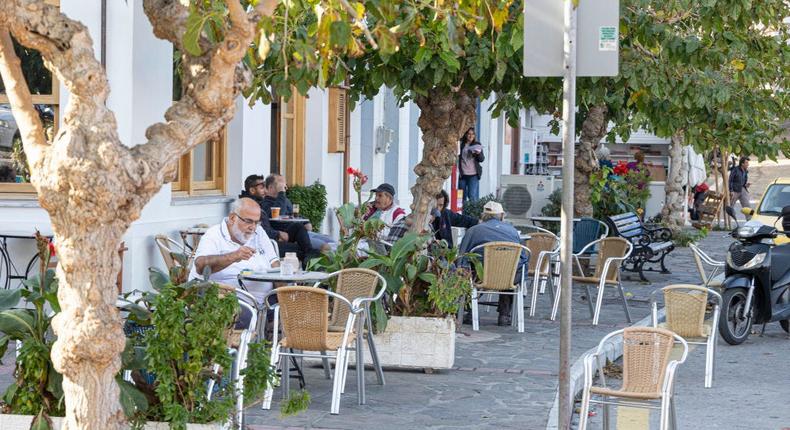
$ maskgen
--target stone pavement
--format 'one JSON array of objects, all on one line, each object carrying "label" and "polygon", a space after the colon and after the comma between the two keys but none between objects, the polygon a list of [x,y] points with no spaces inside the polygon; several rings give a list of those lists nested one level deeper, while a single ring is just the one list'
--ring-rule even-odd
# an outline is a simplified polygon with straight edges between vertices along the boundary
[{"label": "stone pavement", "polygon": [[[463,325],[457,335],[455,368],[426,375],[419,371],[385,370],[386,386],[376,385],[374,372],[367,370],[367,405],[357,405],[355,371],[350,368],[345,395],[341,396],[340,416],[329,415],[330,381],[324,379],[322,368],[310,367],[305,368],[307,388],[313,398],[309,409],[293,417],[281,418],[279,411],[281,392],[276,390],[272,410],[263,412],[258,404],[246,409],[246,421],[251,430],[292,428],[341,429],[419,429],[507,428],[544,429],[556,393],[559,322],[549,321],[550,301],[548,294],[539,297],[536,317],[526,319],[526,333],[520,334],[512,327],[496,327],[496,311],[481,312],[481,331],[472,333],[471,326]],[[730,347],[720,340],[714,388],[706,390],[702,387],[704,352],[700,349],[695,350],[680,371],[678,379],[678,414],[681,428],[733,428],[780,429],[790,426],[790,412],[785,401],[790,394],[789,376],[782,363],[790,353],[790,343],[775,323],[762,338],[754,337],[745,345]],[[627,325],[617,293],[613,290],[606,292],[600,325],[592,328],[587,304],[582,297],[584,288],[576,288],[573,302],[573,360],[592,347],[607,333]],[[667,259],[672,274],[647,273],[653,284],[642,284],[635,279],[625,283],[630,299],[633,320],[637,321],[649,314],[647,298],[653,289],[672,283],[699,283],[699,278],[688,248],[679,248]],[[722,258],[730,241],[723,232],[712,232],[701,246],[715,258]],[[0,371],[0,390],[10,383],[13,358],[8,354]]]}]

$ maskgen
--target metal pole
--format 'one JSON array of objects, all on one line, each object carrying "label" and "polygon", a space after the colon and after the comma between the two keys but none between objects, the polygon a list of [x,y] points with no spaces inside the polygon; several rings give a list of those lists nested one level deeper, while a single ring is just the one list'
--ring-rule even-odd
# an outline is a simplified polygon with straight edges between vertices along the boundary
[{"label": "metal pole", "polygon": [[572,240],[574,209],[575,124],[576,92],[576,8],[573,0],[564,0],[564,58],[563,109],[563,144],[561,238],[560,262],[561,266],[560,336],[558,429],[569,429],[571,420],[573,402],[570,384],[571,325],[572,313],[571,301],[572,295]]}]

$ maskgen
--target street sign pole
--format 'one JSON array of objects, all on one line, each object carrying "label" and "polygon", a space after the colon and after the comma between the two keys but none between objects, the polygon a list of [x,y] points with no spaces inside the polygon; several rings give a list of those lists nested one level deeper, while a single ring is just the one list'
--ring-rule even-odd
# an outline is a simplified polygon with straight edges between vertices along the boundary
[{"label": "street sign pole", "polygon": [[560,259],[561,272],[560,301],[560,346],[559,369],[559,407],[558,428],[564,430],[570,427],[573,402],[570,384],[571,327],[572,317],[571,301],[572,297],[572,260],[574,204],[575,127],[576,89],[576,28],[577,18],[576,7],[573,0],[564,0],[564,43],[563,56],[564,76],[563,89],[562,130],[563,159],[562,176],[561,240]]}]

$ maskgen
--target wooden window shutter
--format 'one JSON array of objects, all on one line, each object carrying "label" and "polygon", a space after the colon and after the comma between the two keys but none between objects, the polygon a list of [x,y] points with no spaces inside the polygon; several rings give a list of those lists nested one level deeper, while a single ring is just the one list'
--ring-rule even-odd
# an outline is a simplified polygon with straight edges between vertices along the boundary
[{"label": "wooden window shutter", "polygon": [[329,97],[328,152],[333,153],[344,152],[346,149],[346,145],[348,138],[348,121],[349,117],[347,97],[347,90],[344,88],[333,87],[329,89]]}]

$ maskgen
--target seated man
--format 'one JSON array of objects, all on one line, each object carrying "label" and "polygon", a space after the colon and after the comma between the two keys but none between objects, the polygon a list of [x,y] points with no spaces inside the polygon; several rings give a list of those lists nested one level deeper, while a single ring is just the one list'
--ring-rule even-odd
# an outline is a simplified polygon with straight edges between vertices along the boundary
[{"label": "seated man", "polygon": [[260,218],[261,226],[269,238],[277,241],[279,250],[280,257],[284,256],[286,252],[296,252],[299,259],[305,264],[307,259],[311,258],[315,254],[306,231],[303,226],[298,225],[289,231],[281,231],[276,229],[271,225],[269,213],[264,209],[265,183],[263,176],[259,175],[250,175],[245,180],[245,189],[240,193],[239,198],[247,198],[251,199],[257,203],[261,209],[262,215]]},{"label": "seated man", "polygon": [[468,229],[478,224],[478,220],[470,216],[455,213],[448,208],[449,200],[448,194],[445,190],[441,190],[436,196],[436,204],[437,208],[432,211],[432,215],[433,219],[431,224],[434,231],[436,240],[445,240],[450,247],[454,247],[452,231],[452,227],[462,227]]},{"label": "seated man", "polygon": [[[521,240],[518,231],[511,225],[504,221],[504,210],[500,203],[492,201],[486,204],[481,215],[481,223],[469,228],[462,239],[459,249],[460,253],[468,253],[477,246],[496,241],[505,241],[520,244]],[[499,295],[498,314],[498,325],[502,326],[511,324],[512,295]],[[513,283],[520,282],[522,269],[526,267],[528,259],[526,252],[522,250],[519,266]],[[482,249],[477,251],[482,255]]]},{"label": "seated man", "polygon": [[[260,207],[253,199],[241,198],[232,203],[228,217],[218,224],[209,228],[203,236],[195,253],[195,263],[190,274],[190,279],[200,279],[204,273],[208,273],[208,280],[233,286],[238,286],[238,275],[242,270],[263,271],[280,265],[280,261],[271,242],[259,224],[261,212]],[[272,289],[272,283],[245,283],[251,294],[260,301],[264,295]]]},{"label": "seated man", "polygon": [[[279,207],[281,216],[293,216],[293,205],[286,195],[287,186],[285,176],[274,173],[268,176],[264,182],[264,195],[261,207],[265,216],[271,218],[271,207]],[[313,249],[324,251],[330,250],[336,247],[336,243],[329,236],[314,232],[311,223],[301,224],[307,232]],[[289,235],[295,236],[301,233],[295,231],[285,230]],[[278,228],[277,222],[273,227]],[[291,227],[285,227],[290,229]]]},{"label": "seated man", "polygon": [[379,238],[385,240],[389,234],[389,230],[398,221],[406,216],[405,211],[400,207],[394,203],[395,190],[392,185],[385,183],[370,191],[375,193],[375,200],[363,217],[363,220],[367,220],[377,218],[383,221],[385,226],[379,234]]}]

